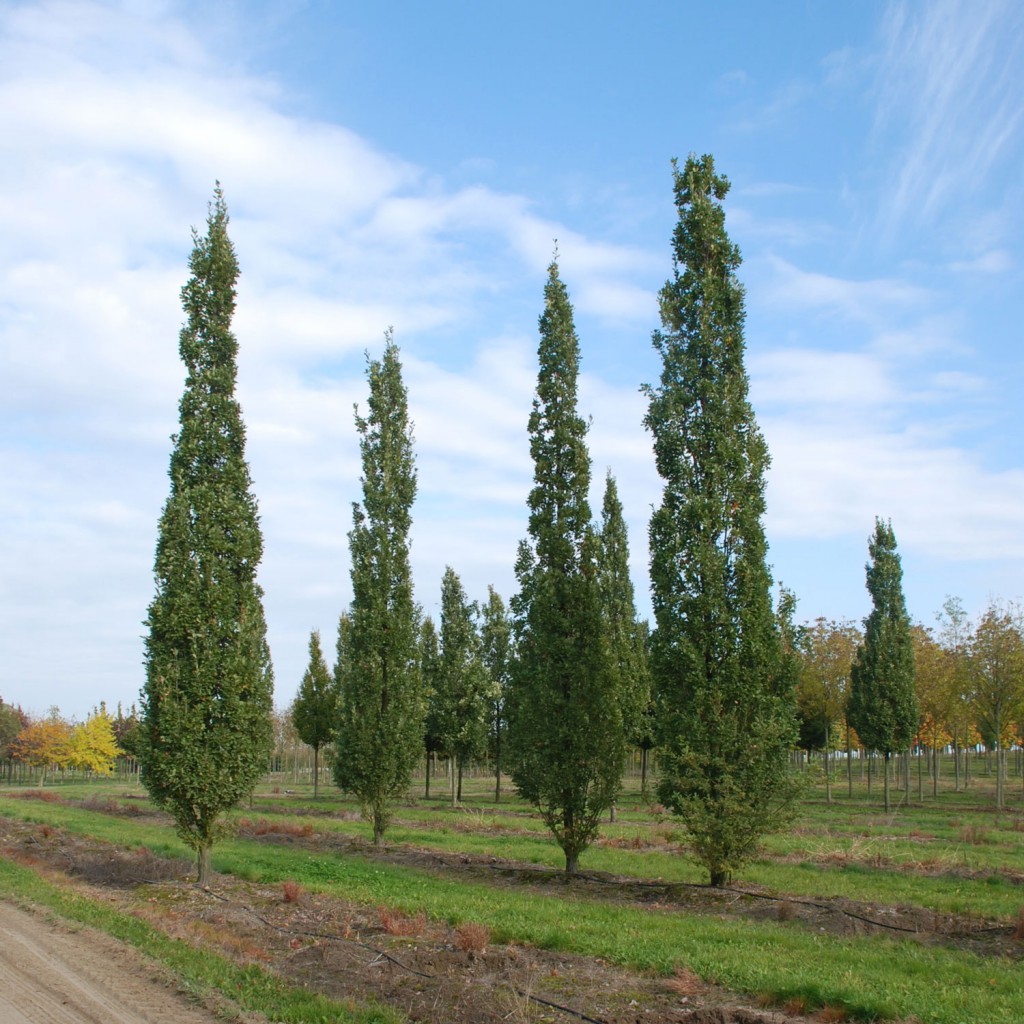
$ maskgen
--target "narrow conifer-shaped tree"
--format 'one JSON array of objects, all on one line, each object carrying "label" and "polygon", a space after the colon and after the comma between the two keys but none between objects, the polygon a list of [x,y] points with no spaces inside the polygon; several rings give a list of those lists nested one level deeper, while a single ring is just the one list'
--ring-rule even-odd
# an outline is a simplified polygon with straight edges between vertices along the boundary
[{"label": "narrow conifer-shaped tree", "polygon": [[429,799],[434,756],[442,751],[443,745],[441,734],[441,709],[439,705],[440,644],[436,628],[431,617],[427,615],[422,620],[419,639],[418,656],[425,711],[423,734],[425,761],[425,799]]},{"label": "narrow conifer-shaped tree", "polygon": [[311,632],[309,644],[309,662],[300,684],[291,712],[292,721],[302,742],[312,747],[314,755],[313,778],[315,799],[318,795],[321,749],[333,739],[337,725],[337,692],[334,686],[332,674],[323,655],[319,631],[315,630]]},{"label": "narrow conifer-shaped tree", "polygon": [[170,812],[183,841],[196,851],[200,885],[208,882],[211,850],[222,812],[250,794],[266,766],[271,747],[272,671],[257,570],[262,554],[262,538],[245,455],[245,433],[235,393],[237,344],[231,329],[239,267],[227,232],[228,212],[218,184],[203,237],[194,231],[189,280],[181,292],[186,321],[180,332],[180,353],[188,372],[180,407],[180,424],[170,461],[170,494],[160,520],[155,562],[156,594],[147,616],[146,670],[138,748],[143,781],[156,803]]},{"label": "narrow conifer-shaped tree", "polygon": [[505,699],[514,658],[511,623],[504,602],[492,586],[488,586],[488,602],[484,606],[481,627],[482,659],[492,684],[490,711],[490,749],[495,771],[495,803],[500,802],[504,747],[507,725]]},{"label": "narrow conifer-shaped tree", "polygon": [[477,606],[468,600],[458,574],[448,565],[443,576],[441,598],[440,659],[435,679],[438,734],[444,751],[450,758],[452,770],[452,806],[460,802],[464,766],[467,761],[484,753],[487,741],[490,705],[494,687],[481,659],[480,640],[476,625]]},{"label": "narrow conifer-shaped tree", "polygon": [[520,590],[514,601],[518,653],[509,690],[509,760],[512,778],[523,797],[536,806],[565,853],[567,874],[576,873],[580,856],[596,835],[601,814],[613,804],[619,788],[625,749],[618,675],[610,652],[598,577],[599,543],[592,524],[588,495],[591,467],[586,442],[586,423],[577,412],[578,343],[568,294],[554,261],[550,266],[540,330],[538,382],[529,427],[535,481],[529,497],[529,539],[521,542],[516,567]]},{"label": "narrow conifer-shaped tree", "polygon": [[346,673],[343,681],[334,774],[339,787],[355,795],[372,821],[375,845],[381,844],[395,800],[406,793],[422,747],[424,707],[418,663],[419,616],[414,602],[409,559],[411,509],[417,492],[412,433],[398,349],[388,331],[384,356],[368,363],[369,407],[367,418],[355,414],[361,449],[363,502],[353,504],[353,527],[349,534],[352,590]]},{"label": "narrow conifer-shaped tree", "polygon": [[872,609],[865,621],[864,638],[857,650],[852,667],[848,719],[868,749],[884,755],[884,801],[886,812],[890,807],[889,763],[893,752],[909,748],[918,720],[916,696],[913,639],[902,588],[902,569],[892,525],[876,517],[875,533],[869,541],[870,562],[866,566],[866,584],[872,600]]},{"label": "narrow conifer-shaped tree", "polygon": [[649,713],[651,690],[647,651],[647,628],[637,617],[633,584],[629,572],[629,547],[628,532],[615,478],[608,471],[602,509],[599,579],[602,608],[608,632],[610,651],[620,678],[619,689],[626,740],[629,744],[643,747],[649,726]]},{"label": "narrow conifer-shaped tree", "polygon": [[656,627],[652,640],[652,669],[658,704],[660,799],[684,819],[693,851],[714,884],[722,884],[755,852],[760,836],[779,825],[794,793],[788,769],[789,748],[795,739],[795,710],[788,667],[780,642],[771,601],[772,580],[766,561],[764,479],[770,456],[748,400],[748,382],[744,366],[744,296],[736,275],[741,255],[726,233],[722,201],[730,184],[715,171],[711,156],[689,157],[682,171],[674,164],[674,195],[679,217],[673,237],[674,272],[660,293],[661,328],[652,339],[663,360],[660,385],[644,387],[650,402],[645,424],[653,435],[657,470],[665,482],[662,500],[650,524],[652,600]]}]

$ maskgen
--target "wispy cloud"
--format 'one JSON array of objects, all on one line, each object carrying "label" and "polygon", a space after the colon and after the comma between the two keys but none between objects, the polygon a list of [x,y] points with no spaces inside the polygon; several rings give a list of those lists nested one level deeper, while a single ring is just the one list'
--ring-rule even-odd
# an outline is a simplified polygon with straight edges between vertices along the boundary
[{"label": "wispy cloud", "polygon": [[989,186],[994,168],[1013,158],[1019,162],[1024,121],[1024,84],[1020,71],[1024,41],[1024,8],[1011,0],[993,0],[982,5],[965,0],[944,0],[923,5],[895,2],[889,6],[881,28],[881,50],[875,90],[877,101],[876,135],[904,140],[888,170],[893,185],[886,190],[880,220],[888,233],[930,222],[964,198]]}]

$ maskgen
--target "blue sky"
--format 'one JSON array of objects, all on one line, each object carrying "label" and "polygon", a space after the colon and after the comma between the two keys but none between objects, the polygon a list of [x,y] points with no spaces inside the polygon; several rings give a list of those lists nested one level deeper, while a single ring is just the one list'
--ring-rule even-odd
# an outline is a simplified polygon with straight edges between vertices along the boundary
[{"label": "blue sky", "polygon": [[336,619],[350,597],[347,536],[360,475],[352,403],[365,402],[365,353],[379,354],[389,325],[401,349],[416,435],[420,491],[414,512],[413,559],[418,601],[436,614],[443,568],[450,563],[476,599],[493,583],[508,600],[532,470],[526,437],[545,270],[556,240],[582,343],[581,411],[590,416],[595,512],[607,468],[616,475],[628,519],[640,611],[648,613],[646,522],[660,492],[638,387],[659,374],[649,335],[658,326],[656,292],[671,271],[671,158],[709,151],[731,182],[726,227],[743,252],[751,400],[772,454],[766,523],[774,576],[797,593],[799,618],[866,616],[864,564],[875,515],[891,518],[902,556],[910,615],[929,625],[947,595],[959,595],[971,613],[1024,591],[1024,459],[1021,454],[1024,191],[1024,8],[1012,1],[906,3],[611,2],[168,3],[0,2],[0,644],[0,697],[38,713],[53,705],[82,718],[96,702],[132,704],[142,683],[142,623],[153,592],[152,559],[183,375],[176,349],[192,224],[202,226],[215,179],[223,183],[242,272],[238,307],[239,387],[267,553],[261,570],[280,707],[292,700],[305,665],[308,630],[319,627],[332,650]]}]

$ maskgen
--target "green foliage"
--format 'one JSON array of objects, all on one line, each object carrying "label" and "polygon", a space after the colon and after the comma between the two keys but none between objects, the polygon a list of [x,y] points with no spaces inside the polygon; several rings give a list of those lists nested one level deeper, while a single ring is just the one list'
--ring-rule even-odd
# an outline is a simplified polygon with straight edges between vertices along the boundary
[{"label": "green foliage", "polygon": [[801,720],[801,748],[806,749],[825,748],[837,725],[842,722],[849,694],[851,665],[860,639],[860,633],[856,626],[849,622],[828,621],[821,617],[802,630],[799,639],[800,676],[797,688],[797,698]]},{"label": "green foliage", "polygon": [[228,214],[219,185],[209,213],[205,238],[194,231],[189,280],[181,291],[186,320],[180,334],[180,353],[188,372],[180,407],[180,424],[170,462],[171,490],[160,521],[155,563],[156,593],[146,621],[146,681],[142,696],[142,727],[137,745],[143,781],[155,801],[171,813],[183,840],[198,852],[200,882],[206,880],[209,852],[221,813],[251,792],[265,767],[271,744],[272,672],[257,570],[262,554],[262,539],[244,451],[245,433],[235,391],[237,343],[231,331],[238,266],[227,232]]},{"label": "green foliage", "polygon": [[639,746],[644,742],[651,724],[648,713],[651,699],[651,683],[647,652],[647,625],[639,621],[636,614],[634,590],[629,571],[629,554],[628,533],[615,480],[609,471],[603,500],[598,579],[610,650],[619,676],[619,691],[624,729],[629,742]]},{"label": "green foliage", "polygon": [[567,292],[554,261],[550,266],[540,330],[538,386],[529,423],[535,482],[529,497],[529,539],[521,543],[515,571],[521,588],[514,602],[518,654],[509,689],[509,757],[512,777],[521,794],[537,807],[565,853],[567,873],[576,872],[579,856],[596,836],[600,815],[612,805],[618,792],[625,748],[618,673],[609,648],[598,576],[599,543],[592,526],[589,503],[590,461],[586,445],[586,425],[577,412],[578,343]]},{"label": "green foliage", "polygon": [[375,843],[381,842],[389,820],[393,801],[405,793],[422,747],[424,704],[417,659],[418,615],[414,602],[409,562],[409,535],[416,482],[411,428],[398,351],[389,331],[383,359],[368,362],[369,416],[355,418],[361,449],[363,502],[353,504],[353,527],[349,534],[353,598],[347,637],[342,671],[337,755],[334,762],[334,776],[339,787],[356,795],[373,822]]},{"label": "green foliage", "polygon": [[[902,587],[902,569],[891,524],[876,518],[875,532],[869,543],[870,562],[866,566],[866,585],[872,600],[872,609],[865,622],[864,638],[858,649],[852,666],[848,720],[867,748],[884,754],[887,763],[893,752],[909,747],[917,726],[918,716],[914,682],[914,647]],[[889,809],[889,772],[885,770],[885,807]]]},{"label": "green foliage", "polygon": [[428,615],[423,618],[420,630],[418,652],[421,681],[426,708],[424,726],[424,743],[427,753],[438,753],[444,749],[442,734],[441,711],[439,699],[439,678],[441,670],[440,642],[433,619]]},{"label": "green foliage", "polygon": [[972,692],[979,730],[987,747],[996,752],[996,804],[1001,809],[1004,803],[1005,748],[1011,745],[1024,712],[1024,642],[1019,615],[992,602],[983,614],[975,629],[970,647]]},{"label": "green foliage", "polygon": [[467,600],[461,581],[451,567],[446,567],[442,582],[440,648],[440,657],[433,678],[432,724],[439,742],[439,749],[450,756],[457,767],[459,785],[451,791],[454,802],[460,795],[462,768],[466,760],[479,756],[485,751],[488,734],[489,713],[494,689],[480,656],[480,639],[475,625],[476,606]]},{"label": "green foliage", "polygon": [[644,387],[650,402],[645,424],[653,435],[657,468],[665,483],[661,505],[653,514],[650,527],[652,597],[656,626],[652,641],[653,676],[659,701],[661,801],[685,818],[694,852],[717,885],[754,854],[760,835],[781,825],[794,794],[788,764],[795,733],[791,662],[782,646],[771,603],[771,578],[766,562],[764,480],[770,457],[747,398],[748,384],[743,361],[744,292],[736,277],[741,254],[725,232],[722,202],[730,183],[715,172],[712,157],[689,158],[682,172],[674,164],[674,189],[679,218],[673,235],[675,272],[659,294],[663,329],[652,337],[663,363],[659,387]]},{"label": "green foliage", "polygon": [[0,697],[0,761],[7,761],[13,757],[14,742],[18,735],[28,724],[28,720],[21,708],[6,704]]},{"label": "green foliage", "polygon": [[495,802],[500,801],[504,746],[507,728],[505,698],[514,657],[512,626],[502,599],[492,586],[488,586],[488,602],[484,606],[481,627],[481,657],[492,684],[490,710],[490,727],[489,742],[495,770]]},{"label": "green foliage", "polygon": [[291,710],[292,721],[300,739],[314,749],[314,795],[318,795],[320,749],[333,740],[337,724],[337,693],[332,675],[327,665],[322,651],[319,631],[314,630],[311,634],[309,644],[309,661]]}]

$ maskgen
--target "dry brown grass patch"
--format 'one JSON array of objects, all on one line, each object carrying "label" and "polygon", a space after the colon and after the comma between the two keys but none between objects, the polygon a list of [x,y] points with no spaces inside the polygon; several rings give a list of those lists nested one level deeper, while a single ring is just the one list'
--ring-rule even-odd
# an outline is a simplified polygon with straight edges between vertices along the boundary
[{"label": "dry brown grass patch", "polygon": [[478,954],[485,952],[490,942],[490,931],[485,925],[474,922],[463,922],[454,929],[454,943],[457,949],[463,952]]},{"label": "dry brown grass patch", "polygon": [[397,936],[413,936],[422,934],[426,929],[426,913],[421,911],[414,915],[410,915],[398,909],[382,905],[377,908],[377,914],[381,927],[387,934]]},{"label": "dry brown grass patch", "polygon": [[237,823],[240,831],[251,832],[254,836],[273,835],[281,835],[305,838],[313,837],[315,830],[309,822],[303,823],[277,822],[264,818],[253,821],[247,818],[241,818]]},{"label": "dry brown grass patch", "polygon": [[677,964],[674,968],[673,975],[664,982],[667,989],[677,995],[689,997],[697,995],[706,990],[706,984],[700,976],[686,966]]},{"label": "dry brown grass patch", "polygon": [[842,1007],[830,1006],[825,1006],[815,1014],[814,1019],[822,1024],[840,1024],[847,1020],[848,1015],[846,1010]]}]

